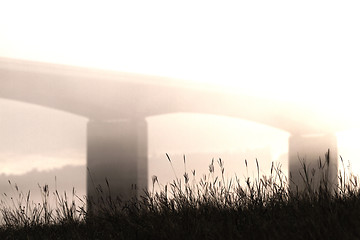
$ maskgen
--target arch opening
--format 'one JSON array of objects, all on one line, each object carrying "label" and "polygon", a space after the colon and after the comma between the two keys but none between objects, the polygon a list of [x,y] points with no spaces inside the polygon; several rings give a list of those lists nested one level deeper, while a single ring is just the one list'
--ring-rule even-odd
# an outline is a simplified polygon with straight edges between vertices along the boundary
[{"label": "arch opening", "polygon": [[85,175],[86,119],[75,115],[52,109],[17,101],[0,99],[0,171],[1,188],[3,192],[8,192],[11,196],[11,189],[7,180],[17,184],[22,191],[26,192],[30,189],[33,200],[41,202],[41,196],[39,191],[38,184],[43,185],[48,184],[51,191],[55,190],[55,185],[59,192],[65,191],[70,192],[74,186],[80,196],[85,195]]},{"label": "arch opening", "polygon": [[[285,175],[287,172],[287,150],[289,133],[261,124],[245,120],[229,117],[206,114],[182,113],[174,113],[155,116],[147,118],[149,129],[149,187],[152,187],[150,179],[152,175],[156,175],[161,183],[169,182],[175,178],[165,154],[166,152],[174,161],[172,162],[178,176],[182,176],[184,172],[183,154],[185,154],[187,161],[187,171],[196,169],[198,179],[204,174],[208,174],[208,167],[213,157],[216,161],[220,157],[225,163],[225,170],[229,178],[236,174],[241,179],[248,173],[252,176],[256,169],[255,158],[259,160],[262,175],[270,172],[271,162],[274,161],[281,163]],[[244,162],[247,158],[249,169],[246,170]]]}]

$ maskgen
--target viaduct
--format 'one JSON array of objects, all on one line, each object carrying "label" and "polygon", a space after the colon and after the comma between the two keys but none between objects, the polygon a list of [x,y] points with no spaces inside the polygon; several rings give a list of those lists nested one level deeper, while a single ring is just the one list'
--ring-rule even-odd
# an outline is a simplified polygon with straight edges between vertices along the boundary
[{"label": "viaduct", "polygon": [[147,126],[146,117],[163,114],[184,112],[220,115],[249,120],[287,131],[290,135],[289,142],[289,170],[292,180],[290,187],[298,186],[303,187],[301,177],[299,173],[300,165],[299,159],[305,159],[311,166],[316,167],[319,156],[323,156],[330,148],[330,170],[329,180],[336,182],[337,170],[337,143],[335,132],[347,128],[346,124],[341,124],[337,121],[321,116],[309,108],[293,103],[247,96],[243,95],[174,84],[165,78],[68,66],[4,58],[0,58],[0,98],[9,99],[56,109],[85,117],[89,119],[87,126],[87,166],[89,170],[87,178],[87,192],[88,198],[94,198],[96,194],[96,186],[105,184],[105,176],[111,185],[112,195],[120,195],[126,199],[135,193],[139,194],[143,188],[147,187],[148,174],[147,151]]}]

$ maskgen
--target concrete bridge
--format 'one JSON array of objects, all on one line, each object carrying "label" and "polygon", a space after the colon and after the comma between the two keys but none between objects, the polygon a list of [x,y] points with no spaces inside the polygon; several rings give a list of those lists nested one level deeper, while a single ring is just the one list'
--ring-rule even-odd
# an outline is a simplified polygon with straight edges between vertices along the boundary
[{"label": "concrete bridge", "polygon": [[299,158],[306,158],[307,162],[313,164],[330,149],[330,178],[335,181],[337,172],[337,142],[334,133],[347,127],[346,123],[327,118],[308,108],[298,104],[229,93],[176,84],[166,78],[84,68],[3,58],[0,58],[0,98],[10,99],[43,106],[68,112],[88,118],[87,133],[87,165],[91,174],[87,180],[87,193],[89,197],[95,197],[95,187],[99,184],[104,185],[106,177],[110,183],[113,195],[121,195],[126,198],[130,197],[133,192],[139,194],[140,190],[147,187],[147,128],[146,117],[157,115],[182,112],[221,115],[249,120],[287,131],[291,134],[289,141],[289,166],[293,181],[301,186],[301,178],[299,174]]}]

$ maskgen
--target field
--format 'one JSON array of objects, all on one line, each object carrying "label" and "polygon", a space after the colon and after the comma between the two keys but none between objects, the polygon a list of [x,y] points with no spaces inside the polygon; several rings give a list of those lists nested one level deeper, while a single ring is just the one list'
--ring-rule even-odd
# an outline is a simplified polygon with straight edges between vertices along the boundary
[{"label": "field", "polygon": [[[134,199],[125,202],[118,198],[114,199],[107,195],[105,190],[99,189],[100,196],[96,212],[86,212],[86,200],[76,195],[75,190],[69,195],[55,191],[51,193],[47,186],[41,186],[43,199],[42,203],[33,203],[30,198],[30,192],[24,194],[14,185],[18,195],[18,199],[2,199],[0,209],[4,223],[0,228],[0,239],[360,239],[360,194],[357,177],[346,171],[345,167],[339,171],[339,182],[335,189],[322,182],[319,189],[313,189],[310,182],[306,183],[307,188],[302,191],[293,191],[288,188],[288,180],[281,170],[281,166],[272,164],[270,176],[260,176],[259,172],[254,179],[246,178],[241,180],[236,175],[231,179],[225,179],[223,161],[219,160],[210,162],[208,174],[201,177],[200,181],[195,181],[196,171],[184,172],[183,176],[166,185],[160,185],[155,175],[152,180],[153,189],[146,190],[140,199]],[[50,197],[55,197],[58,202],[52,209],[49,204]],[[213,172],[216,167],[221,175],[216,176]],[[79,199],[82,204],[76,206],[75,199]],[[304,164],[303,173],[309,173]],[[157,185],[162,191],[153,191]],[[304,182],[308,179],[305,175]],[[169,163],[172,164],[169,156]]]}]

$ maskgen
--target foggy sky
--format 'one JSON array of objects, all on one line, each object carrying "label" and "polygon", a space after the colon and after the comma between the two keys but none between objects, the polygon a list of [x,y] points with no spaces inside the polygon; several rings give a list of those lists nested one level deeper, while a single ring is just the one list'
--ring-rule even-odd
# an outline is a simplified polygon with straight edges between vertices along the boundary
[{"label": "foggy sky", "polygon": [[[303,1],[298,3],[290,3],[286,1],[277,1],[254,3],[234,3],[219,1],[182,2],[176,5],[165,1],[153,1],[146,3],[105,2],[99,5],[85,1],[63,1],[55,3],[39,1],[14,1],[0,4],[0,57],[6,57],[117,70],[122,71],[174,77],[203,84],[211,83],[221,87],[226,86],[236,92],[276,99],[304,102],[324,112],[350,119],[360,120],[357,106],[360,99],[358,93],[360,42],[359,4],[348,2]],[[77,165],[85,164],[85,137],[86,119],[69,114],[36,106],[0,99],[0,171],[10,173],[23,173],[33,168],[44,169],[70,164]],[[149,128],[149,155],[169,153],[184,153],[216,151],[242,151],[270,146],[274,159],[287,152],[287,133],[243,120],[185,114],[175,114],[148,118]],[[346,159],[356,161],[357,135],[354,131],[350,133],[339,133],[339,153]],[[45,161],[34,161],[41,158]]]}]

